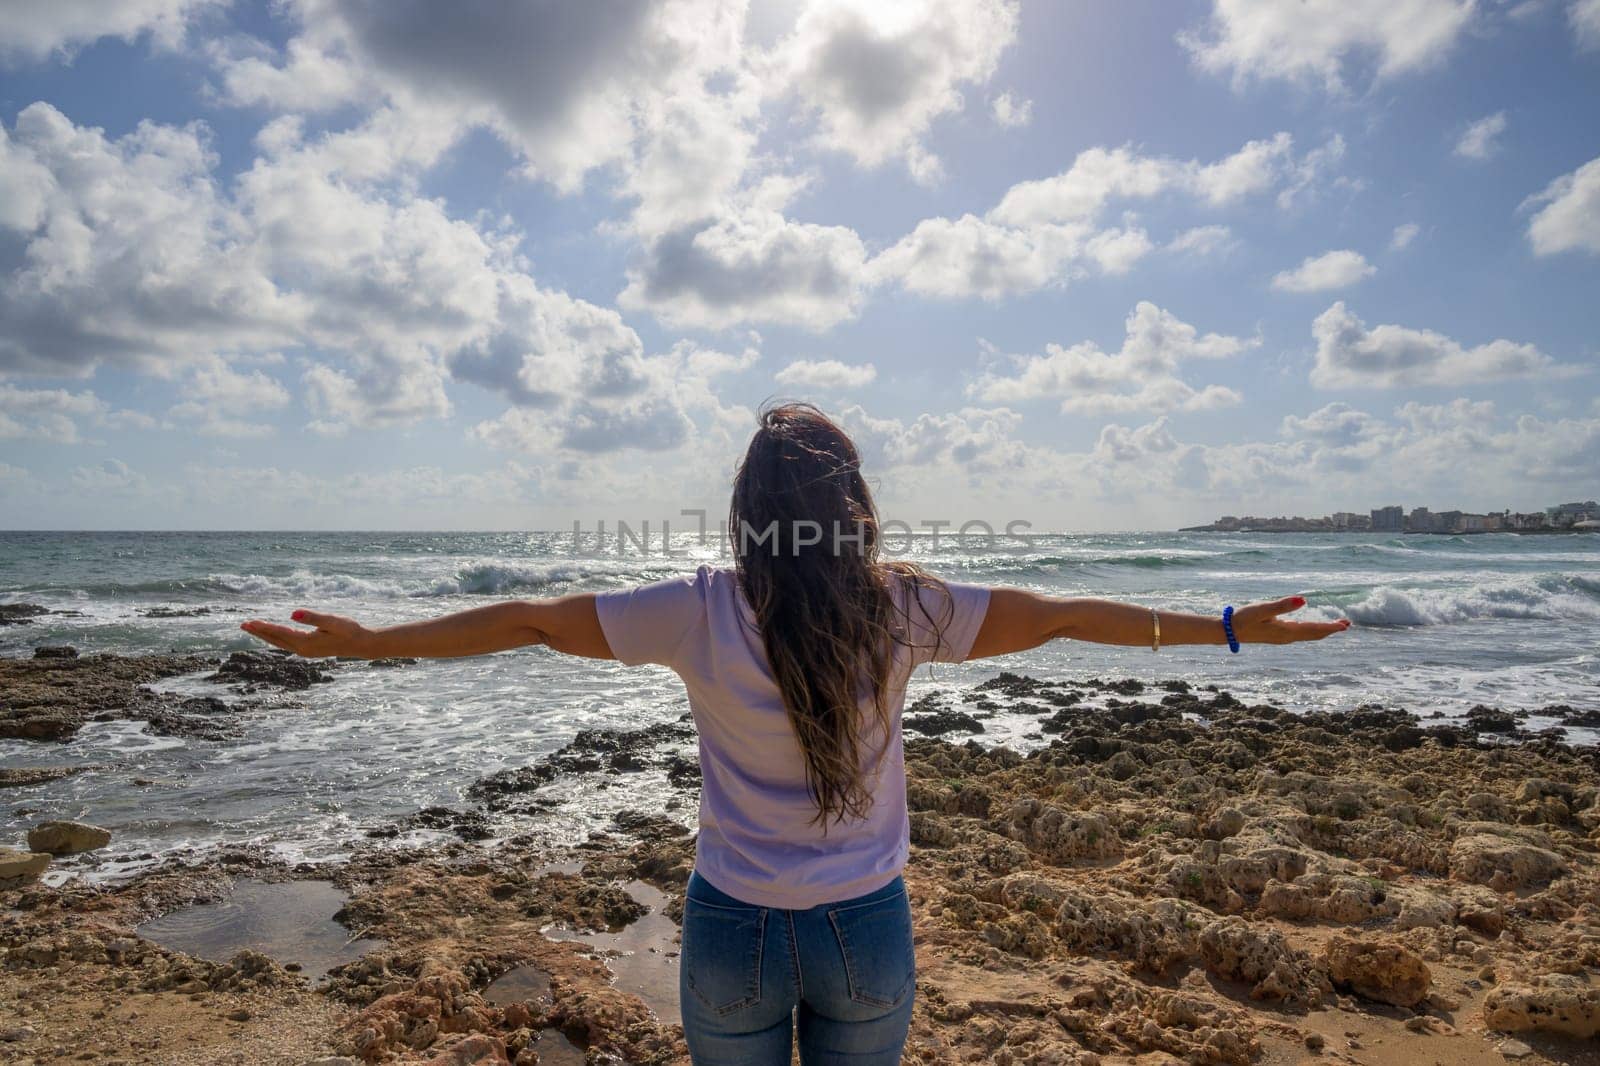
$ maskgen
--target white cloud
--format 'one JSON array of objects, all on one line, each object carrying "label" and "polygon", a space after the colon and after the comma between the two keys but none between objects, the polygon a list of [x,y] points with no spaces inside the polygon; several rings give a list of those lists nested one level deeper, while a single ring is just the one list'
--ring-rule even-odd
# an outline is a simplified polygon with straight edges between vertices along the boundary
[{"label": "white cloud", "polygon": [[906,160],[914,177],[925,182],[937,179],[941,168],[923,141],[934,119],[962,108],[961,86],[986,84],[1017,32],[1018,4],[1013,0],[905,0],[899,3],[863,4],[848,0],[814,0],[803,9],[792,32],[775,47],[769,62],[780,84],[798,95],[805,109],[817,117],[819,145],[849,154],[860,165],[873,168],[895,157]]},{"label": "white cloud", "polygon": [[1197,329],[1151,303],[1141,301],[1127,317],[1124,343],[1117,352],[1106,352],[1090,341],[1067,347],[1050,343],[1044,356],[1013,356],[1013,374],[988,371],[967,387],[968,394],[989,403],[1024,403],[1043,398],[1059,399],[1063,412],[1205,410],[1236,405],[1241,399],[1236,391],[1215,384],[1196,389],[1177,377],[1181,362],[1226,359],[1252,347],[1253,341],[1214,333],[1201,335]]},{"label": "white cloud", "polygon": [[[1378,495],[1418,502],[1444,500],[1470,509],[1537,504],[1539,497],[1528,500],[1530,483],[1537,493],[1564,492],[1600,477],[1600,418],[1547,420],[1530,416],[1502,417],[1491,404],[1458,399],[1439,406],[1407,402],[1386,419],[1338,403],[1283,420],[1280,439],[1245,440],[1219,445],[1193,445],[1176,438],[1162,418],[1140,427],[1106,426],[1086,464],[1073,454],[1055,456],[1055,466],[1073,471],[1073,488],[1081,495],[1116,501],[1160,498],[1183,515],[1205,516],[1219,513],[1289,513],[1301,505],[1314,514],[1343,499],[1363,508]],[[1462,484],[1462,467],[1472,469],[1471,485]]]},{"label": "white cloud", "polygon": [[1012,186],[989,215],[994,221],[1016,226],[1094,219],[1112,199],[1149,199],[1170,191],[1187,192],[1214,206],[1225,205],[1267,189],[1282,178],[1293,161],[1291,136],[1280,132],[1271,139],[1251,141],[1231,155],[1209,164],[1143,155],[1126,146],[1112,149],[1097,147],[1081,151],[1067,170],[1051,178],[1022,182]]},{"label": "white cloud", "polygon": [[1233,236],[1230,228],[1223,225],[1208,225],[1191,228],[1178,234],[1165,247],[1171,252],[1203,256],[1226,250],[1233,242]]},{"label": "white cloud", "polygon": [[774,376],[779,384],[789,388],[831,391],[843,391],[860,388],[872,383],[877,377],[877,368],[872,364],[847,364],[837,360],[827,359],[823,360],[799,360],[789,363]]},{"label": "white cloud", "polygon": [[35,439],[60,444],[76,444],[89,443],[82,435],[83,423],[114,429],[154,429],[158,424],[155,419],[144,413],[125,409],[112,409],[93,392],[72,392],[62,389],[27,389],[0,380],[0,439]]},{"label": "white cloud", "polygon": [[1569,18],[1579,49],[1585,51],[1600,50],[1600,0],[1572,0],[1569,10]]},{"label": "white cloud", "polygon": [[328,23],[320,21],[287,42],[281,58],[270,46],[251,37],[209,41],[205,50],[221,77],[220,101],[235,106],[262,107],[298,113],[315,112],[361,101],[363,94],[378,91],[356,63],[352,62],[336,38],[330,40],[325,31]]},{"label": "white cloud", "polygon": [[1527,377],[1574,373],[1573,368],[1559,365],[1532,345],[1498,339],[1469,349],[1441,333],[1395,325],[1381,325],[1369,328],[1340,301],[1318,316],[1311,331],[1318,344],[1310,380],[1319,388],[1393,388],[1407,386],[1458,386]]},{"label": "white cloud", "polygon": [[1031,123],[1033,103],[1030,99],[1020,99],[1008,90],[993,99],[991,108],[994,119],[1001,127],[1014,128],[1026,126]]},{"label": "white cloud", "polygon": [[181,388],[184,399],[170,409],[169,416],[186,423],[192,431],[205,436],[228,437],[260,437],[270,434],[271,426],[246,420],[245,416],[284,408],[290,401],[289,393],[281,384],[260,370],[239,371],[229,366],[223,359],[213,356],[197,365]]},{"label": "white cloud", "polygon": [[1546,189],[1527,200],[1523,206],[1543,205],[1530,220],[1528,238],[1536,255],[1550,255],[1570,251],[1600,252],[1600,156],[1570,173],[1555,179]]},{"label": "white cloud", "polygon": [[1306,439],[1325,444],[1352,446],[1379,436],[1383,429],[1379,420],[1342,402],[1334,402],[1303,417],[1291,415],[1283,417],[1280,430],[1285,437]]},{"label": "white cloud", "polygon": [[1356,193],[1367,187],[1364,180],[1341,175],[1334,177],[1328,177],[1342,162],[1346,151],[1346,145],[1342,136],[1335,134],[1323,145],[1309,151],[1299,160],[1292,163],[1277,198],[1278,207],[1287,211],[1302,202],[1315,200],[1326,185]]},{"label": "white cloud", "polygon": [[33,480],[31,473],[27,469],[0,461],[0,495],[13,491],[19,491],[32,486]]},{"label": "white cloud", "polygon": [[972,483],[993,484],[997,479],[1028,478],[1031,457],[1041,454],[1013,438],[1022,416],[1005,408],[966,408],[942,414],[925,413],[908,423],[897,419],[873,417],[857,405],[839,411],[839,421],[856,443],[865,467],[891,475],[903,495],[911,495],[924,485],[930,489],[942,482],[948,487],[952,478]]},{"label": "white cloud", "polygon": [[114,142],[97,129],[78,127],[50,105],[38,102],[21,111],[10,134],[0,128],[0,187],[20,195],[25,210],[0,211],[0,226],[26,249],[17,267],[0,278],[0,317],[9,325],[0,339],[0,368],[83,374],[102,361],[153,369],[214,349],[260,347],[289,340],[304,320],[305,304],[280,292],[264,273],[247,239],[249,223],[219,189],[211,173],[216,163],[201,126],[173,127],[146,123]]},{"label": "white cloud", "polygon": [[463,130],[476,126],[492,129],[521,156],[526,173],[574,191],[592,169],[630,159],[638,121],[661,108],[662,98],[684,89],[686,77],[704,82],[737,58],[736,35],[743,22],[743,6],[730,0],[671,0],[658,4],[608,0],[579,4],[441,7],[366,0],[292,0],[286,9],[300,28],[280,62],[258,54],[218,54],[224,92],[236,102],[280,107],[333,106],[362,97],[382,99],[409,119]]},{"label": "white cloud", "polygon": [[1420,226],[1414,223],[1405,223],[1397,226],[1393,230],[1389,246],[1391,250],[1398,251],[1407,248],[1420,233]]},{"label": "white cloud", "polygon": [[[26,247],[24,265],[0,279],[1,368],[59,374],[86,373],[102,362],[129,365],[167,376],[193,374],[173,418],[211,434],[260,434],[266,427],[244,415],[283,406],[284,389],[263,373],[231,370],[235,355],[257,358],[284,348],[316,349],[321,355],[301,375],[315,430],[336,433],[349,426],[402,425],[450,412],[446,383],[452,375],[500,392],[513,402],[543,405],[559,421],[596,427],[618,412],[681,406],[617,313],[541,288],[525,271],[516,233],[449,218],[440,202],[416,197],[405,183],[375,179],[365,168],[375,132],[393,121],[387,111],[353,130],[306,141],[294,122],[271,123],[258,140],[263,153],[223,192],[201,129],[145,125],[117,141],[75,125],[46,104],[24,109],[0,159],[0,182],[36,191],[27,208],[4,222]],[[377,136],[399,159],[418,158],[405,143]]]},{"label": "white cloud", "polygon": [[1087,256],[1097,265],[1101,273],[1111,276],[1125,275],[1146,255],[1155,247],[1145,231],[1136,227],[1102,230],[1090,238],[1084,245]]},{"label": "white cloud", "polygon": [[1271,284],[1274,290],[1297,293],[1319,292],[1349,287],[1373,275],[1377,271],[1360,253],[1350,250],[1333,250],[1318,256],[1308,257],[1295,269],[1283,271],[1275,275]]},{"label": "white cloud", "polygon": [[1178,443],[1167,428],[1166,419],[1162,417],[1146,425],[1130,429],[1121,425],[1109,424],[1103,427],[1093,451],[1095,456],[1111,463],[1126,463],[1146,460],[1152,456],[1169,454],[1178,448]]},{"label": "white cloud", "polygon": [[[925,219],[909,234],[867,263],[866,274],[872,284],[897,284],[920,295],[950,298],[978,297],[992,301],[1092,274],[1124,274],[1156,246],[1145,230],[1127,219],[1121,227],[1106,227],[1099,219],[1113,201],[1149,199],[1168,193],[1182,193],[1219,208],[1281,185],[1283,194],[1312,183],[1329,163],[1295,158],[1287,132],[1248,143],[1235,152],[1212,163],[1141,155],[1129,147],[1088,149],[1079,153],[1070,167],[1052,178],[1015,183],[986,215]],[[1186,234],[1176,249],[1198,251],[1203,243],[1220,241],[1225,227],[1201,227]]]},{"label": "white cloud", "polygon": [[[603,382],[580,393],[581,399],[568,405],[562,418],[554,418],[536,406],[516,406],[498,417],[477,423],[470,431],[471,437],[502,450],[538,456],[560,448],[584,456],[630,451],[671,452],[691,442],[708,451],[727,444],[731,425],[748,426],[754,418],[745,408],[724,406],[716,396],[715,379],[750,368],[760,356],[753,346],[735,355],[682,341],[663,355],[629,356]],[[617,471],[611,470],[607,479],[615,484]],[[697,424],[691,413],[702,416]]]},{"label": "white cloud", "polygon": [[35,439],[61,444],[82,443],[77,420],[104,416],[106,409],[102,401],[91,392],[70,392],[59,389],[25,389],[0,381],[0,439]]},{"label": "white cloud", "polygon": [[144,475],[132,469],[123,460],[107,459],[96,465],[75,467],[71,475],[72,484],[78,491],[94,495],[140,495],[146,491],[149,483]]},{"label": "white cloud", "polygon": [[104,37],[116,37],[130,42],[147,33],[162,47],[176,47],[183,41],[187,22],[205,9],[223,6],[228,0],[51,0],[47,2],[12,0],[3,5],[4,32],[0,34],[0,59],[42,59],[54,53],[70,56],[76,49]]},{"label": "white cloud", "polygon": [[1185,32],[1178,38],[1202,70],[1231,75],[1236,88],[1253,81],[1280,79],[1298,83],[1319,83],[1329,92],[1345,92],[1349,72],[1370,67],[1378,80],[1433,66],[1442,60],[1473,22],[1474,0],[1301,0],[1292,4],[1274,0],[1214,0],[1206,30]]},{"label": "white cloud", "polygon": [[856,316],[862,303],[866,249],[858,234],[847,227],[795,222],[776,210],[754,207],[666,235],[647,247],[641,262],[628,269],[628,284],[617,300],[623,308],[646,310],[666,324],[681,327],[719,329],[750,321],[785,323],[819,331]]},{"label": "white cloud", "polygon": [[914,231],[871,260],[868,273],[874,282],[894,282],[919,295],[955,299],[975,296],[994,302],[1014,293],[1031,291],[1066,278],[1068,265],[1082,260],[1090,227],[1079,224],[1012,228],[969,214],[958,219],[932,218],[919,222]]},{"label": "white cloud", "polygon": [[1508,123],[1506,111],[1499,111],[1474,122],[1463,131],[1454,148],[1454,155],[1475,160],[1486,160],[1499,152],[1500,146],[1498,139],[1506,130]]}]

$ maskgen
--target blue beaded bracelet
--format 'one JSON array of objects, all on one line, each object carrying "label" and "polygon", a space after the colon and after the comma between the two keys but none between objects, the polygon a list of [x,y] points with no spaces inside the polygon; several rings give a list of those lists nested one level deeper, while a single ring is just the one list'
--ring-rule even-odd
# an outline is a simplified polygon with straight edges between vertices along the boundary
[{"label": "blue beaded bracelet", "polygon": [[1228,605],[1222,611],[1222,622],[1230,652],[1237,654],[1240,650],[1240,644],[1234,632],[1232,621],[1234,610],[1233,605]]}]

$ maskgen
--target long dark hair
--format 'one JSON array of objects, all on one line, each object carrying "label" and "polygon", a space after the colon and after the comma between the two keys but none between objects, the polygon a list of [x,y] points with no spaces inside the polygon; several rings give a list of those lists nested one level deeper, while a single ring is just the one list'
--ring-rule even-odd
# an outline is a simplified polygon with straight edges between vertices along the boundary
[{"label": "long dark hair", "polygon": [[[932,633],[941,634],[953,607],[944,585],[911,563],[879,560],[881,529],[871,493],[861,474],[858,450],[844,431],[817,408],[801,402],[767,407],[735,477],[728,527],[742,589],[757,619],[765,651],[805,758],[808,784],[824,834],[830,821],[864,817],[874,799],[865,776],[869,735],[862,703],[869,702],[881,745],[891,736],[888,694],[896,664],[895,647],[911,645],[908,609],[921,610]],[[944,620],[934,620],[920,593],[924,587],[944,592]]]}]

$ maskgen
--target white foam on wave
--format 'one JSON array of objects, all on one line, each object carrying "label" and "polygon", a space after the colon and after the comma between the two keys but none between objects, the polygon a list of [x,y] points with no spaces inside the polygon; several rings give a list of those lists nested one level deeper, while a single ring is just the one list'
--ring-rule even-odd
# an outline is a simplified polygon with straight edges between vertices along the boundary
[{"label": "white foam on wave", "polygon": [[348,574],[318,573],[304,568],[286,575],[214,574],[210,578],[230,593],[251,598],[276,598],[387,599],[506,594],[514,592],[539,592],[566,585],[597,584],[604,587],[659,580],[684,569],[665,560],[571,558],[544,562],[519,563],[500,560],[483,560],[464,563],[447,574],[420,574],[412,581],[356,577]]},{"label": "white foam on wave", "polygon": [[489,595],[528,590],[542,590],[557,586],[597,580],[608,582],[647,582],[660,579],[678,571],[662,562],[653,565],[643,560],[570,559],[539,563],[512,563],[501,561],[482,561],[460,566],[452,576],[437,579],[426,593],[412,593],[434,596],[463,595]]},{"label": "white foam on wave", "polygon": [[211,577],[229,592],[248,597],[301,596],[331,598],[379,598],[406,595],[406,590],[397,582],[365,579],[343,574],[318,574],[304,569],[283,576],[216,574]]},{"label": "white foam on wave", "polygon": [[1576,574],[1486,582],[1458,588],[1399,588],[1387,586],[1374,589],[1361,599],[1342,606],[1343,613],[1357,624],[1376,626],[1412,626],[1445,625],[1483,619],[1600,620],[1600,578]]}]

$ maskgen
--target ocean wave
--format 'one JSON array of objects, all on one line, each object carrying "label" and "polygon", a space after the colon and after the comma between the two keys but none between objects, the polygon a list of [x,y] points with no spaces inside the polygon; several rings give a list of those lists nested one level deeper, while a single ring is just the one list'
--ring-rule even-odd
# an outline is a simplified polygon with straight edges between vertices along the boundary
[{"label": "ocean wave", "polygon": [[486,560],[462,564],[451,573],[402,579],[394,577],[369,577],[299,570],[286,575],[234,574],[213,574],[214,589],[234,595],[255,598],[393,599],[499,595],[543,592],[574,585],[606,587],[652,582],[682,571],[682,567],[666,565],[663,561],[573,559],[538,563],[520,563]]},{"label": "ocean wave", "polygon": [[212,575],[220,590],[245,597],[268,598],[279,596],[293,596],[327,598],[397,598],[411,593],[400,581],[368,579],[342,574],[321,574],[301,569],[288,575],[230,574]]},{"label": "ocean wave", "polygon": [[949,563],[980,577],[984,575],[1051,574],[1074,569],[1122,568],[1141,569],[1196,568],[1270,557],[1270,553],[1262,550],[1210,551],[1187,549],[1154,549],[1110,554],[1092,553],[1065,555],[998,555],[951,559]]},{"label": "ocean wave", "polygon": [[225,583],[214,576],[156,579],[147,581],[88,583],[72,586],[48,583],[20,584],[7,590],[20,596],[38,593],[59,594],[96,600],[111,600],[132,597],[159,595],[168,596],[230,591]]},{"label": "ocean wave", "polygon": [[571,560],[558,562],[517,564],[501,562],[480,562],[461,567],[451,576],[438,579],[426,592],[417,592],[412,595],[437,596],[464,595],[499,595],[507,593],[548,590],[559,586],[598,581],[608,584],[629,583],[646,583],[664,578],[680,570],[659,565],[641,565],[641,561],[620,560],[613,564],[607,561]]},{"label": "ocean wave", "polygon": [[1555,574],[1526,579],[1487,582],[1460,588],[1399,588],[1386,586],[1373,589],[1360,599],[1339,607],[1356,624],[1371,626],[1415,626],[1446,625],[1482,619],[1600,620],[1600,578],[1579,574]]}]

